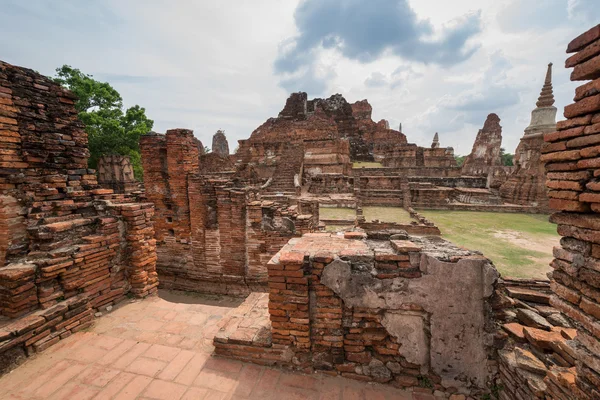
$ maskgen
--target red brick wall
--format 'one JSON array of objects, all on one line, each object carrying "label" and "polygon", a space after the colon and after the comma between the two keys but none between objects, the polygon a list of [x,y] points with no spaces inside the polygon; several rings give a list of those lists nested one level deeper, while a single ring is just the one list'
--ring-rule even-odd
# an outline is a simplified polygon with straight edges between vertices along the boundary
[{"label": "red brick wall", "polygon": [[575,350],[577,362],[577,385],[580,390],[575,394],[579,398],[600,398],[600,288],[600,185],[597,180],[600,175],[600,148],[600,93],[600,24],[575,39],[568,45],[567,53],[575,53],[565,62],[568,68],[574,67],[571,77],[573,81],[593,80],[575,89],[574,103],[565,107],[564,116],[568,119],[557,124],[557,132],[545,134],[541,160],[546,163],[547,185],[549,189],[550,205],[556,212],[550,219],[558,225],[558,233],[562,236],[561,246],[554,249],[552,288],[554,293],[550,303],[569,317],[578,328]]},{"label": "red brick wall", "polygon": [[[291,237],[316,229],[318,224],[313,216],[302,216],[297,209],[288,208],[271,202],[252,201],[256,196],[256,189],[245,188],[245,180],[236,186],[229,176],[220,177],[212,171],[204,171],[202,162],[207,156],[199,156],[197,144],[190,130],[169,130],[166,135],[152,134],[144,136],[140,143],[145,174],[146,195],[156,206],[157,266],[162,286],[167,288],[216,293],[245,294],[254,289],[260,290],[266,283],[266,263]],[[260,146],[254,156],[267,160],[270,149],[287,148],[302,154],[302,149],[283,143]]]},{"label": "red brick wall", "polygon": [[[155,291],[158,284],[155,269],[155,254],[152,204],[138,202],[130,196],[113,194],[112,190],[99,189],[94,170],[86,169],[89,155],[87,136],[74,108],[74,95],[48,79],[31,70],[0,62],[0,251],[0,314],[19,319],[0,328],[0,353],[22,349],[30,353],[47,347],[90,324],[93,317],[92,309],[118,302],[130,291],[140,298]],[[44,310],[23,316],[39,308]]]}]

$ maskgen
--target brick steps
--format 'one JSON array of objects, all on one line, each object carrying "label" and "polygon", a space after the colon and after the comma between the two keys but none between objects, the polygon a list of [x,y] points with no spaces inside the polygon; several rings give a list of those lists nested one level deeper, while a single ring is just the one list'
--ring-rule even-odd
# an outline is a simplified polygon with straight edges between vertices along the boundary
[{"label": "brick steps", "polygon": [[[270,346],[270,338],[271,324],[268,311],[268,294],[255,292],[250,294],[242,304],[228,313],[220,323],[221,327],[219,331],[214,337],[214,341],[220,343],[251,345],[266,347]],[[268,332],[268,339],[263,333]]]},{"label": "brick steps", "polygon": [[250,294],[244,302],[237,308],[233,310],[224,317],[220,324],[221,328],[214,337],[215,355],[236,359],[261,365],[290,365],[292,352],[288,351],[287,346],[272,344],[271,325],[269,317],[268,304],[269,298],[268,293],[261,293],[255,292]]},{"label": "brick steps", "polygon": [[290,192],[295,193],[295,183],[294,181],[295,175],[299,174],[301,169],[304,155],[302,150],[296,146],[292,146],[283,151],[279,162],[273,175],[273,180],[270,185],[266,188],[266,192]]}]

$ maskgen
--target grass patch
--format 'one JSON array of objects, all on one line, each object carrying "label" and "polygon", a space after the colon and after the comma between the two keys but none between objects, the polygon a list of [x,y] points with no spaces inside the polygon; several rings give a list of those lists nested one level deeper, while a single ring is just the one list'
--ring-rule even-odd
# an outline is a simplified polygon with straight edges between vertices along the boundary
[{"label": "grass patch", "polygon": [[392,207],[370,206],[364,206],[363,209],[363,214],[367,221],[379,220],[381,222],[391,222],[407,224],[411,222],[411,218],[409,213],[404,209],[400,207]]},{"label": "grass patch", "polygon": [[381,163],[375,162],[354,162],[353,164],[353,168],[383,168],[383,166]]},{"label": "grass patch", "polygon": [[548,264],[552,261],[552,247],[559,244],[559,236],[556,232],[556,226],[548,221],[548,216],[542,215],[482,212],[422,210],[421,214],[435,223],[441,230],[443,237],[460,246],[473,250],[479,250],[487,257],[492,260],[503,276],[525,278],[546,278],[546,273],[551,270]]},{"label": "grass patch", "polygon": [[355,209],[347,208],[325,207],[320,207],[319,209],[320,219],[341,220],[350,220],[354,221],[356,217],[356,213]]}]

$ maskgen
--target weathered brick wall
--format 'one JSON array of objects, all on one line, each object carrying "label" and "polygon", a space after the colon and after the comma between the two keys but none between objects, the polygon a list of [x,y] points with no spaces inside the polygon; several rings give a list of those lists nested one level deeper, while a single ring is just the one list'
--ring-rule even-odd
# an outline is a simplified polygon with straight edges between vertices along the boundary
[{"label": "weathered brick wall", "polygon": [[354,191],[354,178],[343,174],[327,173],[329,174],[314,174],[307,178],[308,192],[312,194],[353,193]]},{"label": "weathered brick wall", "polygon": [[540,160],[544,146],[543,134],[537,135],[524,136],[521,140],[515,154],[515,169],[514,173],[507,177],[500,187],[500,194],[505,201],[512,204],[531,205],[545,211],[549,211],[548,200],[548,189],[546,186],[546,175],[543,164]]},{"label": "weathered brick wall", "polygon": [[315,175],[324,174],[334,174],[351,175],[352,167],[350,160],[350,149],[348,140],[342,139],[335,140],[331,139],[319,140],[304,141],[303,174],[305,179]]},{"label": "weathered brick wall", "polygon": [[574,68],[570,79],[574,81],[593,80],[575,89],[574,103],[565,107],[564,116],[568,119],[557,124],[557,132],[545,134],[542,161],[546,163],[550,203],[550,207],[557,211],[550,219],[558,225],[558,233],[562,236],[561,246],[554,249],[552,295],[551,304],[570,318],[577,327],[575,355],[577,362],[577,385],[581,390],[580,394],[596,400],[600,397],[600,308],[600,192],[598,181],[600,161],[598,148],[600,128],[600,24],[576,38],[568,45],[567,53],[575,53],[566,60],[566,68]]},{"label": "weathered brick wall", "polygon": [[129,193],[138,189],[138,183],[135,179],[132,165],[129,157],[120,155],[110,154],[112,155],[104,155],[99,158],[97,166],[98,178],[98,182],[102,187],[111,189],[116,193]]},{"label": "weathered brick wall", "polygon": [[[214,339],[217,354],[263,364],[282,364],[308,371],[318,370],[359,380],[386,383],[399,387],[421,387],[423,391],[459,392],[479,398],[495,373],[492,340],[494,330],[490,302],[497,275],[489,261],[441,241],[420,240],[399,233],[390,240],[390,232],[369,232],[369,238],[362,232],[346,232],[345,238],[330,234],[309,234],[289,242],[268,264],[269,288],[268,309],[256,309],[251,312],[261,316],[268,311],[270,324],[262,324],[259,330],[244,330],[240,324],[237,332],[229,328],[221,330]],[[434,249],[437,255],[432,256],[427,252]]]},{"label": "weathered brick wall", "polygon": [[[425,167],[450,168],[457,167],[456,160],[454,157],[454,152],[452,148],[424,148],[413,144],[407,143],[399,146],[397,145],[388,147],[380,153],[380,158],[383,165],[387,167]],[[416,176],[421,175],[417,173]]]},{"label": "weathered brick wall", "polygon": [[[146,195],[156,206],[157,267],[162,287],[176,289],[215,293],[246,294],[253,290],[263,290],[266,283],[266,262],[292,237],[318,228],[318,215],[299,214],[298,206],[280,205],[273,202],[257,201],[257,186],[251,187],[240,175],[221,174],[204,170],[206,158],[217,154],[199,155],[198,144],[190,130],[168,130],[165,136],[153,133],[142,137],[140,144],[145,172]],[[271,181],[275,188],[287,184],[283,179],[291,176],[293,188],[294,171],[301,168],[294,163],[270,163],[273,149],[280,150],[287,160],[292,159],[291,151],[301,159],[303,152],[301,145],[285,143],[267,143],[257,148],[253,156],[266,162],[264,166],[279,171],[278,180]],[[291,166],[289,170],[280,170],[286,165]],[[262,170],[267,177],[269,172],[266,168]]]},{"label": "weathered brick wall", "polygon": [[[369,175],[376,176],[393,176],[398,175],[403,176],[407,176],[411,181],[429,178],[434,179],[442,179],[439,181],[441,185],[456,185],[458,181],[461,186],[464,184],[470,186],[464,182],[477,180],[481,182],[481,178],[477,177],[461,177],[460,174],[461,170],[460,167],[444,168],[438,167],[394,167],[372,168],[363,168],[354,168],[351,173],[355,176]],[[447,178],[459,178],[458,180],[446,179]],[[485,187],[485,178],[484,183],[482,187]]]},{"label": "weathered brick wall", "polygon": [[409,190],[408,181],[405,176],[376,176],[363,175],[354,179],[355,184],[354,186],[356,198],[364,205],[391,206],[395,206],[400,207],[405,206],[404,200],[408,195]]},{"label": "weathered brick wall", "polygon": [[[118,302],[129,292],[141,297],[157,290],[152,204],[137,202],[130,197],[99,188],[94,170],[87,169],[88,155],[87,136],[74,108],[74,95],[34,71],[0,62],[0,220],[0,314],[19,319],[0,328],[0,357],[6,357],[24,350],[31,352],[45,348],[75,331],[90,325],[93,313],[90,309]],[[25,316],[40,307],[44,310]]]},{"label": "weathered brick wall", "polygon": [[493,113],[488,115],[482,129],[480,129],[477,135],[471,152],[466,158],[462,167],[462,174],[469,176],[478,176],[480,175],[487,176],[491,167],[498,166],[502,164],[500,155],[500,151],[502,139],[502,129],[500,125],[500,118]]}]

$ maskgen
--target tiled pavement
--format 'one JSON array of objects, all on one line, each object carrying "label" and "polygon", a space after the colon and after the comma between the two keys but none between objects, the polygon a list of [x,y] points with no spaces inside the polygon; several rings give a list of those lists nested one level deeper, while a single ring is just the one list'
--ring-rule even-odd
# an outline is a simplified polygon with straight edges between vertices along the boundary
[{"label": "tiled pavement", "polygon": [[212,357],[212,340],[222,317],[241,301],[220,297],[199,297],[161,292],[161,296],[139,301],[126,301],[97,320],[94,326],[87,332],[79,332],[27,361],[12,372],[0,378],[0,399],[120,399],[208,400],[217,399],[275,399],[279,400],[310,399],[363,399],[367,400],[392,399],[433,399],[432,395],[402,391],[386,386],[370,384],[319,374],[308,375]]}]

